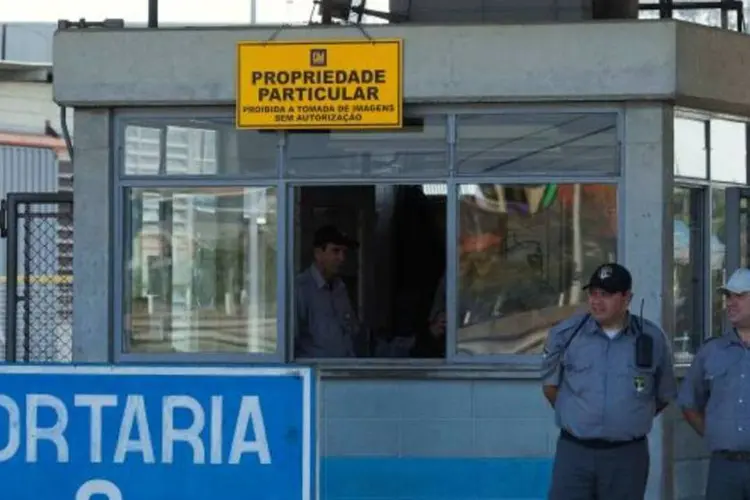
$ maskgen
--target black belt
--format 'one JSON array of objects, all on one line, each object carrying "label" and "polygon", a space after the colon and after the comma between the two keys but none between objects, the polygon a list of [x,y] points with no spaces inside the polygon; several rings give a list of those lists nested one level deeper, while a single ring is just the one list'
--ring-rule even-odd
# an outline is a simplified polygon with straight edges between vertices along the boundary
[{"label": "black belt", "polygon": [[583,439],[575,436],[565,430],[561,430],[560,438],[573,442],[582,446],[593,449],[611,449],[640,442],[645,441],[646,437],[644,436],[638,437],[630,440],[618,441],[614,441],[596,438],[590,439]]},{"label": "black belt", "polygon": [[721,450],[713,451],[713,455],[730,461],[745,462],[750,462],[750,451],[743,451]]}]

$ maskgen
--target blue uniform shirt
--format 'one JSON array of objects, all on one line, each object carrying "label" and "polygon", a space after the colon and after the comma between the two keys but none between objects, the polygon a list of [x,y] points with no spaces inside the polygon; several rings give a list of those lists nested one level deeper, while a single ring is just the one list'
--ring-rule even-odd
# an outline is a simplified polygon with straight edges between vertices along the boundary
[{"label": "blue uniform shirt", "polygon": [[[643,319],[643,333],[653,338],[653,361],[650,368],[637,367],[635,356],[635,341],[639,330],[636,317],[630,316],[627,327],[611,340],[591,316],[582,323],[584,315],[576,315],[555,326],[549,333],[545,346],[542,370],[543,384],[559,387],[554,411],[557,425],[579,438],[621,441],[642,437],[650,432],[655,415],[657,402],[668,403],[675,397],[677,391],[671,352],[664,332],[652,322]],[[579,325],[583,325],[566,350],[565,345]]]},{"label": "blue uniform shirt", "polygon": [[680,388],[678,403],[683,409],[691,409],[704,413],[705,419],[705,435],[709,448],[713,451],[717,450],[750,451],[750,350],[744,345],[735,331],[731,330],[722,336],[706,342],[699,350]]},{"label": "blue uniform shirt", "polygon": [[296,320],[295,351],[297,357],[313,357],[346,358],[356,356],[355,343],[360,340],[361,326],[356,314],[351,305],[346,287],[342,280],[337,279],[328,285],[314,265],[313,265],[295,279]]}]

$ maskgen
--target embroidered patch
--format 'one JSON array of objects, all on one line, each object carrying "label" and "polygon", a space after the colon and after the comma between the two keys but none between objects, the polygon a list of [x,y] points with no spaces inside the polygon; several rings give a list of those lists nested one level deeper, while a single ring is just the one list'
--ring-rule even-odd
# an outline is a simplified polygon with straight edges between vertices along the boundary
[{"label": "embroidered patch", "polygon": [[608,266],[605,266],[601,268],[599,273],[599,277],[601,280],[605,280],[611,277],[612,273],[612,268]]}]

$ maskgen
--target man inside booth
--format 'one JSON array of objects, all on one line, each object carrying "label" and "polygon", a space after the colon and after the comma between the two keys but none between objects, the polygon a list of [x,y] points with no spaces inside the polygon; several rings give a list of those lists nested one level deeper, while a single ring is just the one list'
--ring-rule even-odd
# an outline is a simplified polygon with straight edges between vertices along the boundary
[{"label": "man inside booth", "polygon": [[313,240],[313,262],[309,268],[296,277],[295,284],[295,305],[296,313],[295,336],[295,356],[303,358],[345,358],[356,357],[367,344],[365,330],[352,306],[346,286],[339,274],[346,258],[347,251],[359,246],[357,242],[338,230],[335,226],[327,225],[316,230]]}]

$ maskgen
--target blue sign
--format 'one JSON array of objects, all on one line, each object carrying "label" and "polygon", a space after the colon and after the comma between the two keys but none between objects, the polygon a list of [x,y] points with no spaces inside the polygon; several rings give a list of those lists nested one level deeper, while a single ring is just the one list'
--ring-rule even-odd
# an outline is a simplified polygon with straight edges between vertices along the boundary
[{"label": "blue sign", "polygon": [[228,368],[37,366],[0,366],[0,472],[2,479],[2,497],[15,500],[203,500],[208,499],[313,500],[315,458],[315,385],[312,370],[301,367],[267,368]]}]

